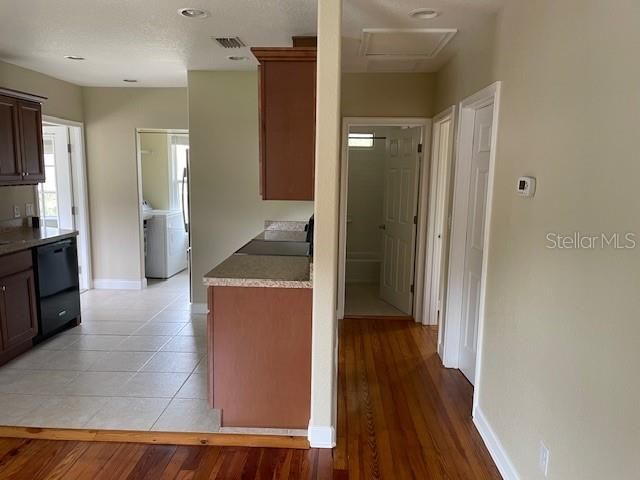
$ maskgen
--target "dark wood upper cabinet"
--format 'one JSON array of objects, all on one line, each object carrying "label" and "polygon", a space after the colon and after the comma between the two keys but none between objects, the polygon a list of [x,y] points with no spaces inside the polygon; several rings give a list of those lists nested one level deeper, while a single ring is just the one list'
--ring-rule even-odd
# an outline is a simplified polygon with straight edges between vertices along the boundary
[{"label": "dark wood upper cabinet", "polygon": [[38,103],[19,101],[19,121],[21,136],[22,164],[24,180],[30,182],[45,182],[42,123],[41,105]]},{"label": "dark wood upper cabinet", "polygon": [[26,185],[39,183],[45,181],[41,103],[45,98],[12,90],[0,88],[0,186],[9,185]]},{"label": "dark wood upper cabinet", "polygon": [[253,53],[260,63],[259,70],[260,155],[261,192],[263,200],[314,200],[315,142],[316,64],[316,47],[295,47],[293,48],[252,48]]},{"label": "dark wood upper cabinet", "polygon": [[22,180],[22,172],[20,160],[20,143],[18,113],[18,101],[13,98],[5,96],[0,96],[0,182],[18,182]]}]

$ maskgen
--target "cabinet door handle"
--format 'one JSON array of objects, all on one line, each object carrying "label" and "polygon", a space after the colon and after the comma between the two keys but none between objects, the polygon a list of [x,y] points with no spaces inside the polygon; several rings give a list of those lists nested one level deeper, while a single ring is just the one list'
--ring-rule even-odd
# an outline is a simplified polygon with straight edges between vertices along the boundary
[{"label": "cabinet door handle", "polygon": [[29,172],[25,172],[25,176],[29,176],[31,174]]},{"label": "cabinet door handle", "polygon": [[6,292],[6,286],[4,285],[2,285],[1,289],[3,293]]}]

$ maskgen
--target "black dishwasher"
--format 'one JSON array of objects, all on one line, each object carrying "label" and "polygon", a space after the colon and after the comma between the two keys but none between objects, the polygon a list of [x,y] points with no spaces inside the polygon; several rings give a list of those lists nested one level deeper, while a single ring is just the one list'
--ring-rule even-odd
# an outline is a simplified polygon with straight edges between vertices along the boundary
[{"label": "black dishwasher", "polygon": [[76,239],[71,238],[36,248],[34,252],[39,304],[38,308],[39,332],[36,342],[48,337],[60,330],[74,320],[74,325],[79,322],[80,310],[78,263]]}]

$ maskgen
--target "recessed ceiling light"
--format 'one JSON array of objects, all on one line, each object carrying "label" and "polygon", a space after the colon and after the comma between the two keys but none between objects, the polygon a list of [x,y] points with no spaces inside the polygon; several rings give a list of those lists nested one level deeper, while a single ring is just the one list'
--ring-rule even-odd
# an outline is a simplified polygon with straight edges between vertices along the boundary
[{"label": "recessed ceiling light", "polygon": [[136,79],[123,79],[124,82],[129,83],[136,83],[139,81]]},{"label": "recessed ceiling light", "polygon": [[413,18],[420,19],[431,19],[436,17],[440,15],[440,13],[438,10],[431,8],[420,8],[410,11],[408,15]]},{"label": "recessed ceiling light", "polygon": [[64,59],[80,61],[85,60],[85,58],[80,56],[71,55],[67,55],[63,57],[66,58]]},{"label": "recessed ceiling light", "polygon": [[248,57],[244,56],[228,56],[227,59],[234,61],[244,61],[248,60]]},{"label": "recessed ceiling light", "polygon": [[178,10],[178,15],[188,18],[205,18],[209,16],[208,12],[204,10],[193,8],[182,8]]}]

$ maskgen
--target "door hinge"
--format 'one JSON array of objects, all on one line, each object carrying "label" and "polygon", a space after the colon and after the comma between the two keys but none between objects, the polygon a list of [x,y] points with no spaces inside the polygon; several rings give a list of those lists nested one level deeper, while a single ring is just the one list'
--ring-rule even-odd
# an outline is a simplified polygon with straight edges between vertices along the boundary
[{"label": "door hinge", "polygon": [[422,153],[423,149],[423,145],[424,144],[420,143],[418,145],[418,153]]},{"label": "door hinge", "polygon": [[71,212],[74,216],[78,215],[78,208],[76,206],[72,206],[71,208]]},{"label": "door hinge", "polygon": [[418,216],[416,215],[414,215],[413,220],[414,225],[417,225],[418,223]]},{"label": "door hinge", "polygon": [[68,143],[67,146],[68,153],[71,154],[72,150],[72,147],[70,143]]},{"label": "door hinge", "polygon": [[410,286],[410,290],[411,294],[415,294],[414,293],[415,288],[413,284]]}]

